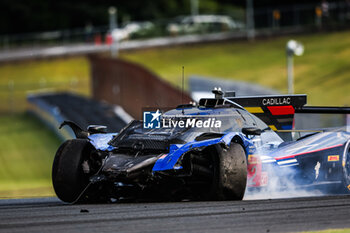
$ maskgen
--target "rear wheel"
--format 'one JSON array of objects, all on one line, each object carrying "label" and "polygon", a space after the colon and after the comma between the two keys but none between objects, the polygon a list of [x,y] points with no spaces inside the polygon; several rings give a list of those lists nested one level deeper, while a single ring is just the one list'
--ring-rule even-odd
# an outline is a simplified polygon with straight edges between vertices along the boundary
[{"label": "rear wheel", "polygon": [[52,180],[54,189],[58,198],[65,202],[71,203],[75,201],[87,186],[89,181],[88,176],[84,173],[82,165],[84,158],[87,158],[91,152],[92,145],[86,140],[84,139],[75,139],[71,140],[68,140],[61,145],[56,153],[55,158],[53,163],[52,174]]}]

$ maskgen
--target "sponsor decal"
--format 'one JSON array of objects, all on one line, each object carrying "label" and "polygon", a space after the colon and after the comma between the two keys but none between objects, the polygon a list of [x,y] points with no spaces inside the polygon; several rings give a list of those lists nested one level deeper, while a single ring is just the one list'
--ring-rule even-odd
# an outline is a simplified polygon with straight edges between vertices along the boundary
[{"label": "sponsor decal", "polygon": [[291,99],[290,97],[286,97],[284,98],[265,98],[262,100],[262,104],[265,105],[290,105],[291,103]]},{"label": "sponsor decal", "polygon": [[277,129],[275,125],[269,125],[269,126],[273,131],[277,131]]},{"label": "sponsor decal", "polygon": [[339,161],[339,155],[329,155],[328,158],[328,162],[334,162]]},{"label": "sponsor decal", "polygon": [[[251,154],[255,153],[256,151],[256,147],[253,145],[252,145],[248,147],[248,153]],[[248,160],[249,162],[249,157]]]},{"label": "sponsor decal", "polygon": [[319,161],[318,161],[316,165],[315,166],[314,171],[315,169],[315,179],[316,181],[319,175],[319,172],[321,165]]},{"label": "sponsor decal", "polygon": [[248,164],[256,164],[260,163],[260,160],[258,156],[251,154],[249,154],[248,157]]},{"label": "sponsor decal", "polygon": [[266,172],[262,172],[261,175],[261,181],[260,186],[267,186],[268,184],[268,172],[264,171]]},{"label": "sponsor decal", "polygon": [[251,113],[264,113],[263,109],[260,107],[245,107],[246,110]]},{"label": "sponsor decal", "polygon": [[295,112],[294,107],[290,105],[286,105],[288,106],[267,106],[268,110],[270,111],[272,115],[293,115]]},{"label": "sponsor decal", "polygon": [[247,183],[248,187],[257,187],[266,186],[268,183],[268,173],[265,171],[263,171],[261,161],[259,156],[257,155],[250,154],[248,157],[248,164],[247,168],[248,172],[247,177]]}]

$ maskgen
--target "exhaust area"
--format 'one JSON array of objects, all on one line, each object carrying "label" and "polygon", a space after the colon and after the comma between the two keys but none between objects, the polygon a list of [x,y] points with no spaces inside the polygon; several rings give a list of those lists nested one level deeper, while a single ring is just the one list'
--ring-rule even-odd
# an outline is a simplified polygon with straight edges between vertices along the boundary
[{"label": "exhaust area", "polygon": [[[254,200],[269,199],[292,198],[322,196],[329,194],[331,190],[322,186],[323,190],[319,189],[312,185],[315,180],[310,180],[310,177],[307,177],[300,174],[300,170],[298,170],[297,166],[280,166],[275,163],[273,164],[263,164],[263,171],[268,173],[267,181],[265,186],[257,187],[249,187],[247,186],[243,200]],[[314,173],[315,179],[319,174],[319,167],[315,166]]]}]

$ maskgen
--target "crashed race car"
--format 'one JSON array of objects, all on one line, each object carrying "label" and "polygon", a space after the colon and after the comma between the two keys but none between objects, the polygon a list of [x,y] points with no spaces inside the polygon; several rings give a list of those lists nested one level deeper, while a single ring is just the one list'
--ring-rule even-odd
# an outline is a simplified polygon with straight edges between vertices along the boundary
[{"label": "crashed race car", "polygon": [[[77,139],[67,140],[59,147],[54,160],[52,171],[52,179],[55,192],[62,201],[70,203],[83,202],[102,202],[140,199],[171,200],[241,200],[247,188],[268,188],[272,181],[271,177],[287,177],[288,182],[298,182],[298,185],[315,187],[332,186],[345,190],[350,187],[350,133],[342,130],[319,130],[305,135],[297,140],[291,138],[292,133],[297,132],[293,128],[294,112],[310,113],[323,112],[349,113],[349,108],[306,107],[306,95],[265,96],[251,97],[235,97],[233,92],[224,93],[219,89],[214,89],[215,98],[201,99],[198,104],[181,105],[160,115],[159,110],[147,113],[149,118],[144,117],[144,121],[132,121],[118,133],[106,133],[106,127],[93,125],[84,130],[72,122],[66,121],[60,126],[69,125],[75,134]],[[277,132],[288,133],[283,138]],[[277,181],[281,187],[284,181]]]}]

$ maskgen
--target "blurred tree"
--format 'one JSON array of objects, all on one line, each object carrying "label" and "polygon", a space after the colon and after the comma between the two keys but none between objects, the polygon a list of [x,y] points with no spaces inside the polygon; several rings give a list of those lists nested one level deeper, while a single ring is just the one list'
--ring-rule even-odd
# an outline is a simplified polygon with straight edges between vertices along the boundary
[{"label": "blurred tree", "polygon": [[[116,6],[118,9],[118,20],[126,19],[135,20],[145,20],[164,19],[174,17],[178,15],[190,15],[190,0],[154,0],[145,2],[140,0],[119,1],[111,0],[77,0],[73,1],[67,0],[6,0],[0,0],[0,34],[12,34],[74,28],[84,28],[89,23],[95,26],[108,25],[108,17],[107,10],[109,6]],[[199,0],[199,13],[222,14],[236,14],[237,6],[243,10],[246,0]],[[313,3],[321,2],[318,0],[286,0],[282,1],[272,0],[254,0],[254,7],[271,6],[304,3],[308,2]]]}]

